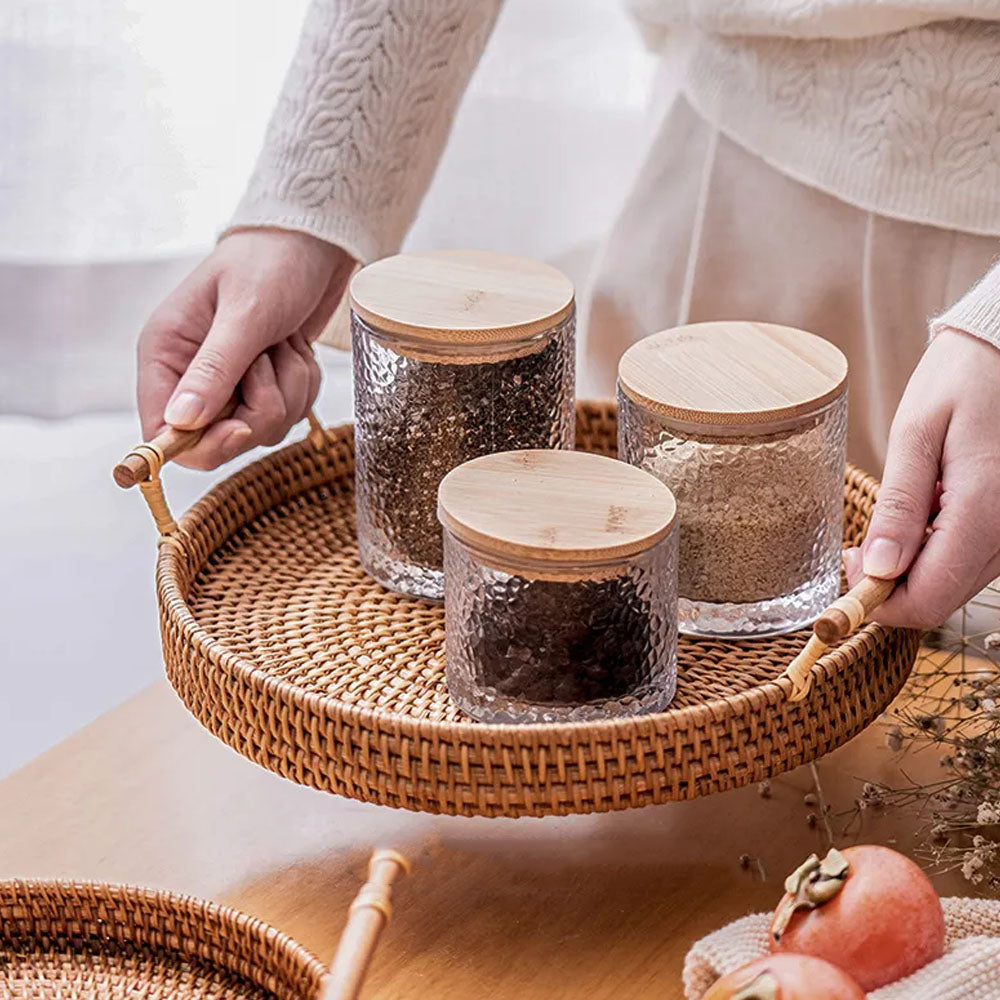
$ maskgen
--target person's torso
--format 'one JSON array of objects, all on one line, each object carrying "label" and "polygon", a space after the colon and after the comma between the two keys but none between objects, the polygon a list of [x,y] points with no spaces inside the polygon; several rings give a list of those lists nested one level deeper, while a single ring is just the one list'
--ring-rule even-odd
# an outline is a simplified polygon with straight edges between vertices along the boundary
[{"label": "person's torso", "polygon": [[[659,24],[682,37],[682,88],[695,110],[720,130],[785,173],[855,205],[893,217],[972,232],[1000,235],[1000,20],[957,19],[926,22],[928,3],[888,4],[817,0],[810,3],[752,0],[736,5],[718,0],[696,0],[683,6],[659,0],[632,0],[646,19],[659,15]],[[976,8],[1000,15],[1000,0],[948,4],[958,10]]]}]

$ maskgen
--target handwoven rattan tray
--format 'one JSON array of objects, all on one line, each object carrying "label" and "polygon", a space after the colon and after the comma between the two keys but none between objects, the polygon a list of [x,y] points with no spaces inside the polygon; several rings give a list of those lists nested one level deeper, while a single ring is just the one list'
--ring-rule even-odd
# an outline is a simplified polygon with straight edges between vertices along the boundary
[{"label": "handwoven rattan tray", "polygon": [[163,891],[95,883],[19,880],[0,882],[0,997],[28,1000],[128,1000],[356,1000],[378,939],[389,918],[392,881],[409,867],[405,859],[392,851],[379,850],[372,856],[367,882],[354,901],[330,971],[294,940],[258,919],[208,901]]},{"label": "handwoven rattan tray", "polygon": [[[790,681],[779,676],[805,642],[805,633],[733,642],[681,638],[677,695],[671,709],[661,714],[607,722],[516,726],[485,725],[462,715],[447,696],[444,680],[442,607],[392,594],[367,577],[357,561],[354,521],[352,430],[343,425],[271,454],[216,486],[186,514],[161,547],[156,572],[166,670],[175,690],[202,724],[241,754],[293,781],[352,798],[416,810],[460,815],[533,816],[611,810],[686,799],[759,781],[826,754],[870,724],[899,692],[917,653],[918,633],[867,625],[818,661],[807,698],[789,703]],[[614,455],[617,428],[613,403],[580,403],[577,413],[577,447]],[[878,488],[874,479],[849,469],[845,487],[845,541],[854,544],[863,536]]]},{"label": "handwoven rattan tray", "polygon": [[38,1000],[42,998],[141,998],[165,1000],[316,1000],[325,970],[320,962],[288,937],[246,915],[202,901],[165,892],[91,884],[48,882],[0,882],[0,996]]}]

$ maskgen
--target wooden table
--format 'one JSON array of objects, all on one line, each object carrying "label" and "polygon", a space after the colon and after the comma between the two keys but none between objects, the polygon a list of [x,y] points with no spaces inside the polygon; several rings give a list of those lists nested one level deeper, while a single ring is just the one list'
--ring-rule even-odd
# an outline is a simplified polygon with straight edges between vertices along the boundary
[{"label": "wooden table", "polygon": [[[472,995],[500,1000],[608,998],[680,998],[682,960],[693,939],[746,912],[774,907],[783,877],[812,851],[826,849],[821,824],[810,828],[804,796],[814,790],[808,767],[774,781],[768,799],[754,787],[691,802],[619,813],[543,820],[477,820],[429,817],[354,803],[290,784],[242,759],[197,726],[165,684],[159,682],[0,783],[0,876],[107,880],[174,889],[236,906],[288,932],[326,961],[330,958],[373,845],[394,846],[412,858],[415,873],[397,888],[394,922],[384,935],[365,996],[396,1000],[465,1000]],[[878,724],[818,764],[821,784],[836,813],[850,807],[864,780],[901,780]],[[859,838],[907,845],[913,820],[894,814],[870,817],[841,844]],[[937,768],[931,754],[907,763],[910,772]],[[962,892],[960,878],[939,879],[941,892]],[[754,859],[747,870],[740,865],[741,854]]]}]

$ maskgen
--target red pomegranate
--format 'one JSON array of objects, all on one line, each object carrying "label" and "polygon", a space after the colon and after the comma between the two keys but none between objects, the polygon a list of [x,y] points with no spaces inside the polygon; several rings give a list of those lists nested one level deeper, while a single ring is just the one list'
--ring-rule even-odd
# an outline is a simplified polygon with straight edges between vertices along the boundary
[{"label": "red pomegranate", "polygon": [[864,993],[858,984],[846,973],[828,962],[807,955],[775,954],[752,962],[718,980],[702,1000],[864,1000]]},{"label": "red pomegranate", "polygon": [[855,846],[840,852],[833,850],[821,861],[813,856],[786,881],[787,892],[774,914],[770,938],[772,952],[814,956],[832,963],[851,975],[866,992],[909,975],[944,954],[945,929],[941,901],[926,875],[913,861],[893,850],[879,846]]}]

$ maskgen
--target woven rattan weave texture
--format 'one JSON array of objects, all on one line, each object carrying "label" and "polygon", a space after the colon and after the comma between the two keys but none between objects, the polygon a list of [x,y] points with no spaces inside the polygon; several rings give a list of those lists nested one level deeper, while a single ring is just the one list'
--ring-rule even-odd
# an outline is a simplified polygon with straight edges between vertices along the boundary
[{"label": "woven rattan weave texture", "polygon": [[91,884],[0,881],[0,996],[26,1000],[203,1000],[315,1000],[325,971],[317,959],[287,936],[245,914],[193,898],[149,890]]},{"label": "woven rattan weave texture", "polygon": [[[627,808],[695,797],[760,780],[816,758],[843,743],[875,719],[902,686],[917,653],[918,633],[869,625],[820,660],[810,696],[795,705],[788,702],[789,681],[777,679],[806,639],[804,633],[738,642],[681,639],[678,693],[671,709],[663,714],[611,722],[538,726],[488,726],[463,717],[447,697],[443,669],[443,609],[391,594],[366,577],[357,562],[352,489],[352,432],[349,426],[329,430],[322,451],[307,441],[288,446],[241,471],[212,490],[181,519],[182,531],[163,542],[156,572],[167,675],[186,705],[206,727],[243,755],[291,780],[341,795],[396,807],[462,815],[535,816]],[[614,455],[616,430],[613,403],[581,403],[577,413],[577,447]],[[870,515],[877,483],[851,469],[845,489],[845,538],[859,541]]]}]

